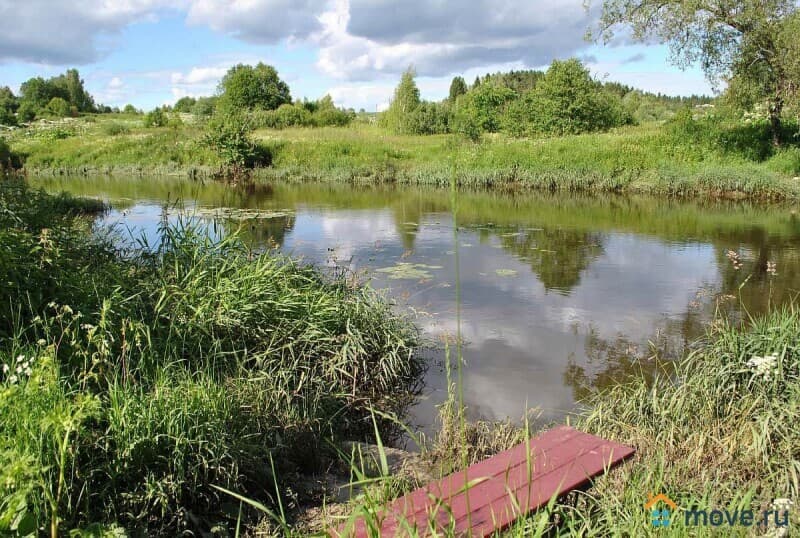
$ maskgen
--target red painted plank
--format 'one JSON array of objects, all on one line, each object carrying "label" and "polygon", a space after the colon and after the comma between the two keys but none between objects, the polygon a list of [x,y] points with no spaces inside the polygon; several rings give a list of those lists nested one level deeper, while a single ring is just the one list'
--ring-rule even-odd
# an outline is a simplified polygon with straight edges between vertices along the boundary
[{"label": "red painted plank", "polygon": [[[527,463],[526,450],[529,446],[534,460],[538,454],[545,454],[550,450],[585,435],[571,428],[558,427],[526,443],[522,443],[508,450],[470,466],[466,471],[457,472],[417,490],[391,503],[385,510],[392,516],[383,526],[382,531],[389,533],[394,530],[393,520],[404,520],[412,526],[423,526],[428,522],[437,503],[442,506],[437,517],[446,521],[460,517],[466,513],[465,485],[474,481],[482,481],[469,489],[471,499],[496,478],[504,478],[507,473],[521,465],[525,467]],[[469,508],[473,510],[481,504],[472,501]],[[496,482],[502,484],[503,480]]]},{"label": "red painted plank", "polygon": [[[429,535],[429,523],[440,531],[453,524],[456,535],[486,536],[507,526],[518,517],[547,504],[554,495],[560,495],[588,483],[590,479],[633,454],[633,449],[563,426],[548,431],[537,437],[408,494],[392,502],[384,508],[373,523],[380,526],[380,537],[407,536],[409,529],[416,529],[421,537]],[[355,521],[341,526],[331,533],[335,537],[365,538],[369,535],[365,519],[360,517]],[[464,491],[466,483],[477,481],[468,491]]]},{"label": "red painted plank", "polygon": [[619,458],[614,464],[610,464],[623,453],[625,458],[632,455],[633,451],[618,453],[607,446],[599,446],[598,448],[578,456],[575,460],[549,473],[542,479],[550,483],[546,485],[537,479],[530,486],[526,484],[494,500],[456,523],[457,532],[464,535],[470,528],[472,536],[484,537],[499,529],[505,528],[519,517],[547,505],[554,494],[562,494],[581,487],[590,482],[590,479],[623,460]]}]

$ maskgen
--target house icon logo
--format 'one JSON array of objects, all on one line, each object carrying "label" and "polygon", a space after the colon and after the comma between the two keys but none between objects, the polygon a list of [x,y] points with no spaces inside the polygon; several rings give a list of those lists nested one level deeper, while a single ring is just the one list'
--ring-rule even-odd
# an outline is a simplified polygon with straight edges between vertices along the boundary
[{"label": "house icon logo", "polygon": [[660,528],[670,526],[672,515],[677,511],[677,504],[664,494],[660,492],[657,496],[650,493],[648,500],[643,506],[649,513],[653,527]]}]

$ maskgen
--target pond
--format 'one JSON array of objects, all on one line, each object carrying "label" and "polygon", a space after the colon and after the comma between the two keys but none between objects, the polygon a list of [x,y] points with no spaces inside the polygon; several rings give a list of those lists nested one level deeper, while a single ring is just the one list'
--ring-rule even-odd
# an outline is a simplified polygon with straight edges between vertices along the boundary
[{"label": "pond", "polygon": [[[787,302],[800,288],[800,222],[793,205],[767,205],[738,201],[694,201],[633,197],[538,193],[459,192],[455,214],[449,190],[314,184],[281,184],[234,188],[212,182],[104,177],[30,180],[48,190],[102,198],[111,203],[112,209],[101,221],[115,225],[125,238],[146,236],[151,245],[157,242],[160,223],[188,216],[209,221],[216,235],[241,227],[245,239],[258,247],[272,246],[321,266],[356,271],[375,288],[384,290],[401,307],[413,310],[416,322],[431,341],[453,341],[459,325],[463,346],[463,395],[471,418],[520,419],[528,408],[540,408],[542,420],[554,420],[573,410],[585,396],[636,371],[652,372],[659,366],[652,358],[655,352],[666,359],[680,357],[718,314],[737,320]],[[422,396],[410,413],[409,421],[424,431],[433,430],[437,404],[447,396],[443,349],[433,350]]]}]

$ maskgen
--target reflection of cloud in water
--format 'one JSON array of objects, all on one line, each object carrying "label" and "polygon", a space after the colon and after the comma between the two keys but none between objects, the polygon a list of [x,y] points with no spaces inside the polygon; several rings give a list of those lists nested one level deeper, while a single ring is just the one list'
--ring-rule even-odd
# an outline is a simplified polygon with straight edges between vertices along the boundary
[{"label": "reflection of cloud in water", "polygon": [[319,249],[334,248],[330,254],[340,263],[346,264],[352,257],[351,267],[355,269],[363,263],[362,256],[366,248],[373,252],[376,243],[385,242],[396,242],[398,238],[391,212],[387,211],[341,211],[319,214],[309,213],[298,216],[291,239],[286,246],[289,251],[311,251],[306,254],[320,262],[327,262],[331,256],[326,256],[326,259],[319,259]]},{"label": "reflection of cloud in water", "polygon": [[[405,248],[398,226],[404,226],[390,210],[330,210],[298,211],[294,227],[286,236],[283,250],[317,263],[328,263],[332,255],[342,264],[352,259],[351,268],[394,266],[399,261],[443,267],[431,272],[432,281],[390,280],[390,274],[372,271],[374,287],[391,288],[394,297],[406,297],[410,305],[436,315],[417,319],[428,336],[455,335],[455,249],[459,252],[462,304],[461,334],[465,341],[464,396],[471,414],[496,419],[521,417],[527,406],[543,408],[545,418],[555,418],[573,406],[573,389],[563,381],[568,364],[588,365],[587,344],[590,329],[596,338],[613,341],[620,335],[635,343],[643,343],[670,318],[680,319],[699,287],[719,280],[713,247],[702,244],[676,245],[633,234],[597,234],[593,239],[602,242],[602,250],[580,269],[580,276],[568,290],[546,290],[530,259],[500,246],[502,239],[493,231],[483,242],[473,230],[459,233],[458,241],[471,247],[456,246],[448,215],[433,215],[418,225],[413,254],[402,258]],[[443,371],[434,365],[429,372],[425,392],[431,396],[413,411],[416,421],[429,425],[434,419],[435,405],[444,398],[446,389]],[[138,205],[121,218],[150,236],[157,230],[161,207]],[[547,271],[559,265],[548,260]],[[588,370],[604,367],[595,363]],[[450,287],[436,285],[446,282]]]},{"label": "reflection of cloud in water", "polygon": [[[530,269],[508,256],[498,256],[497,249],[485,246],[460,251],[462,302],[461,334],[466,344],[464,355],[467,365],[464,371],[465,399],[472,410],[490,418],[521,417],[526,403],[543,408],[546,418],[572,408],[572,389],[564,385],[563,375],[569,358],[582,365],[588,361],[585,348],[588,330],[592,329],[598,337],[611,340],[622,334],[632,342],[643,343],[659,328],[663,328],[665,316],[678,317],[685,313],[688,303],[701,286],[718,278],[712,247],[693,245],[676,248],[658,241],[630,235],[608,236],[604,255],[593,263],[570,295],[547,292]],[[427,320],[425,330],[430,334],[456,334],[454,293],[450,290],[436,290],[423,297],[439,315],[436,320]],[[500,266],[520,271],[515,278],[500,278],[492,273]],[[449,260],[442,274],[452,277],[453,267]]]}]

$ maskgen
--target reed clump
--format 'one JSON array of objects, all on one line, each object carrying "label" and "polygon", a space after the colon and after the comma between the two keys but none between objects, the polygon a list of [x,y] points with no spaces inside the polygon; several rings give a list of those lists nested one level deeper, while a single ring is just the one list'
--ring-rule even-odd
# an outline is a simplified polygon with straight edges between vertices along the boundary
[{"label": "reed clump", "polygon": [[[327,275],[273,252],[251,252],[235,234],[214,242],[203,229],[188,225],[164,226],[157,245],[140,244],[122,251],[110,237],[90,233],[90,221],[80,216],[103,208],[101,203],[35,192],[19,181],[4,181],[0,190],[0,369],[0,533],[62,535],[72,531],[97,532],[123,528],[132,533],[173,536],[182,532],[225,532],[249,516],[213,485],[242,493],[273,507],[283,494],[272,486],[277,475],[316,468],[327,460],[331,440],[374,438],[371,411],[399,412],[415,392],[423,364],[416,351],[418,336],[410,321],[397,315],[383,298],[341,275]],[[381,434],[390,434],[387,424],[378,423]]]}]

